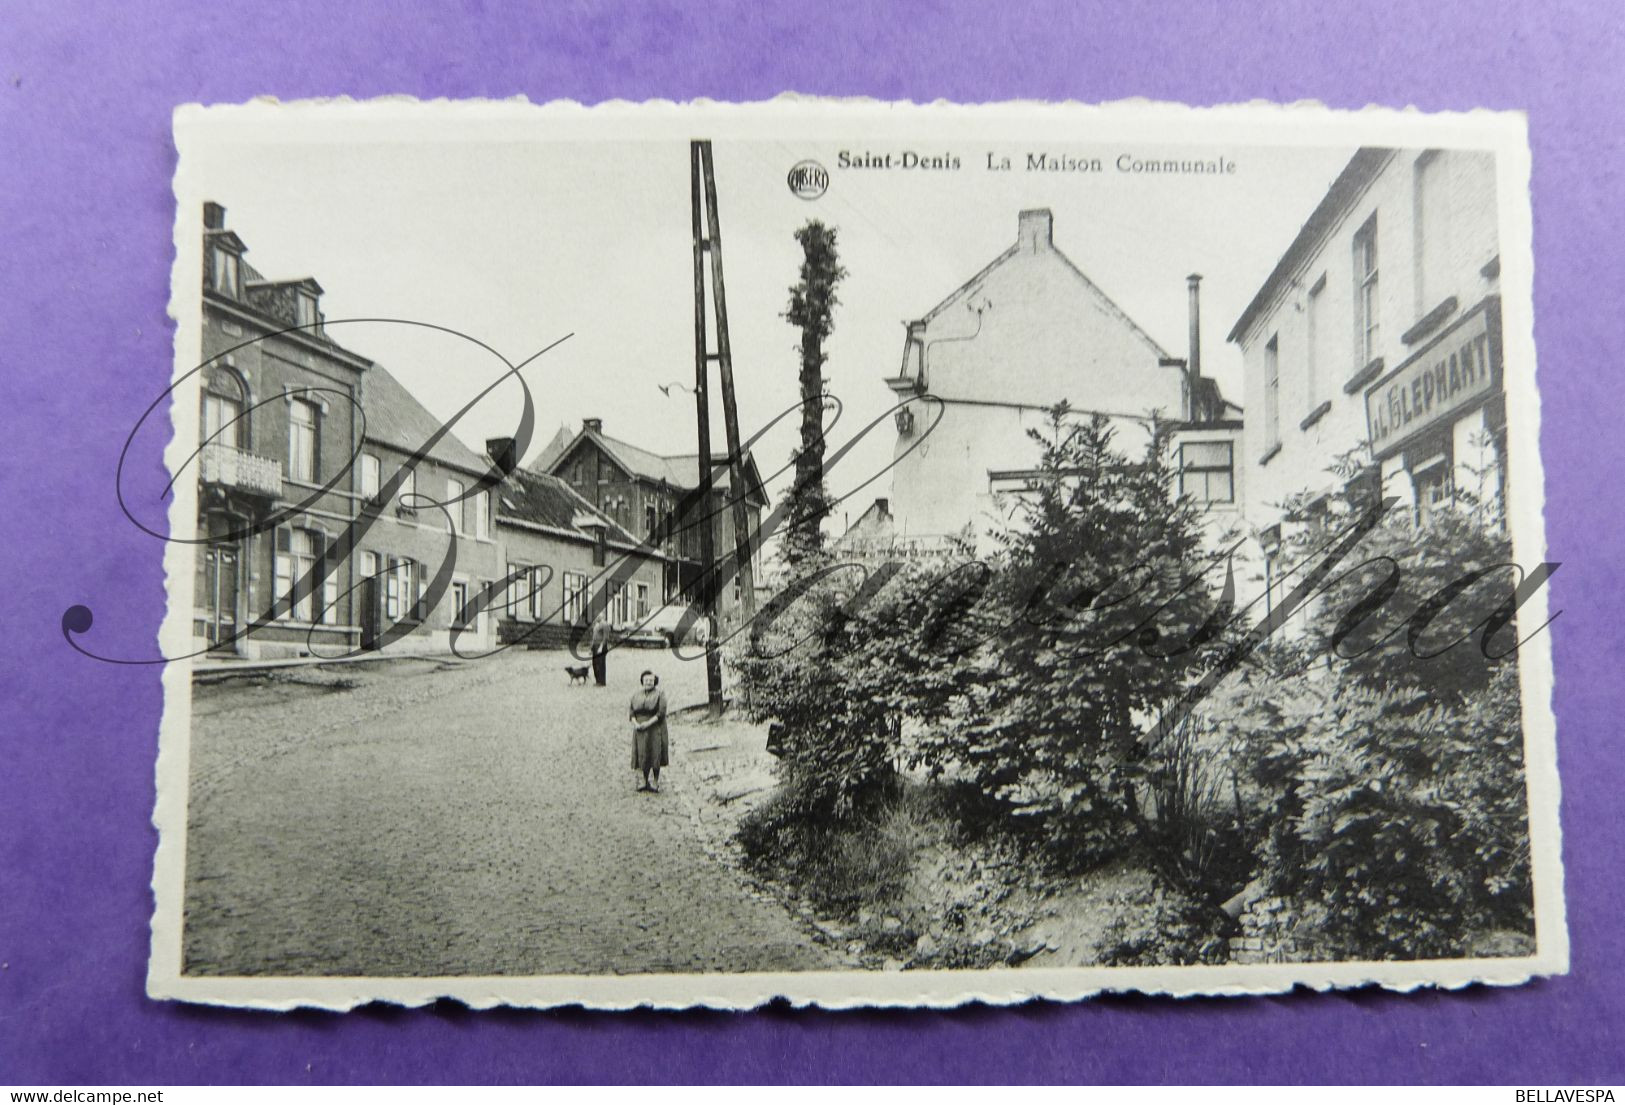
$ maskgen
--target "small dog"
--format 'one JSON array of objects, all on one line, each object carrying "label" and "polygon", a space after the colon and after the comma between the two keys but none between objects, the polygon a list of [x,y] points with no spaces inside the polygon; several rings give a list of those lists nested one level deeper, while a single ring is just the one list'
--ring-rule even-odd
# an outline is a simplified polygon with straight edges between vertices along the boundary
[{"label": "small dog", "polygon": [[585,685],[590,669],[588,666],[566,666],[564,670],[568,673],[570,686],[578,683]]}]

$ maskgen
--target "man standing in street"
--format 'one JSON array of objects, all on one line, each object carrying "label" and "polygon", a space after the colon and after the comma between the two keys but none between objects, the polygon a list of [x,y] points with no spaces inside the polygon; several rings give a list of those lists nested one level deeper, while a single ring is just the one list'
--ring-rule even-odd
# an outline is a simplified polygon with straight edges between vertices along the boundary
[{"label": "man standing in street", "polygon": [[607,655],[610,644],[610,629],[605,614],[600,612],[596,617],[591,628],[590,641],[593,673],[597,687],[606,686],[607,666]]}]

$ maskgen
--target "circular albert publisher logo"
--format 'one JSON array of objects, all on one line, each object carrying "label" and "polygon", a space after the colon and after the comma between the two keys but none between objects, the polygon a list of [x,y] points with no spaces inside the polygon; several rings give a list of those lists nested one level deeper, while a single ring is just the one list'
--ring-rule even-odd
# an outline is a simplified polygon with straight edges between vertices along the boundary
[{"label": "circular albert publisher logo", "polygon": [[787,182],[791,193],[804,200],[814,200],[823,195],[827,189],[829,182],[828,172],[818,161],[808,159],[796,163],[790,170],[787,176]]}]

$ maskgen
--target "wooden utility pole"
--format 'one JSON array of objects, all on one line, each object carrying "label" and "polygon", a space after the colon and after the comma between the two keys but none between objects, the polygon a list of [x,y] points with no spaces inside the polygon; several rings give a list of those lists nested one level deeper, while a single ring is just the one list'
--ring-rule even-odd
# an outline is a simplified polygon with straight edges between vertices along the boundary
[{"label": "wooden utility pole", "polygon": [[700,480],[697,507],[701,561],[700,598],[707,622],[706,664],[709,711],[715,717],[723,708],[721,668],[717,639],[719,634],[718,593],[715,577],[715,545],[711,518],[712,480],[709,411],[707,320],[705,306],[705,259],[706,243],[703,235],[701,181],[701,142],[691,142],[691,215],[693,238],[696,384],[695,390],[698,433],[698,459]]},{"label": "wooden utility pole", "polygon": [[[709,702],[714,713],[722,706],[720,658],[716,645],[720,591],[711,516],[713,479],[709,419],[709,364],[717,362],[727,443],[735,569],[740,587],[742,616],[747,619],[754,615],[755,595],[745,466],[738,421],[726,305],[718,205],[710,140],[691,141],[691,207],[694,258],[696,361],[696,395],[702,512],[701,550],[705,609],[712,628],[707,647],[707,671]],[[711,354],[708,343],[704,254],[710,253],[711,301],[716,333],[716,352]]]}]

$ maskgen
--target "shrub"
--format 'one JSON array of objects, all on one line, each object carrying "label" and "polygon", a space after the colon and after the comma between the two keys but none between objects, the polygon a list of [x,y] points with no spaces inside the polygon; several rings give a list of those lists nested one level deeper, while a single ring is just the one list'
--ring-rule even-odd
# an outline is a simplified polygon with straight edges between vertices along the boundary
[{"label": "shrub", "polygon": [[[1308,613],[1302,639],[1270,646],[1202,706],[1208,722],[1235,730],[1245,746],[1249,793],[1259,796],[1268,830],[1260,846],[1259,873],[1266,893],[1292,902],[1298,940],[1315,944],[1314,953],[1342,958],[1404,958],[1465,955],[1476,930],[1533,931],[1519,687],[1515,655],[1489,660],[1470,634],[1511,598],[1510,546],[1492,518],[1463,510],[1445,514],[1421,530],[1400,518],[1387,518],[1359,546],[1367,565],[1343,572]],[[1301,552],[1316,546],[1351,504],[1344,502],[1307,527],[1297,543]],[[1410,616],[1436,595],[1457,594],[1417,636]],[[1516,626],[1491,651],[1510,646]],[[1451,583],[1466,579],[1474,585],[1454,592]]]}]

